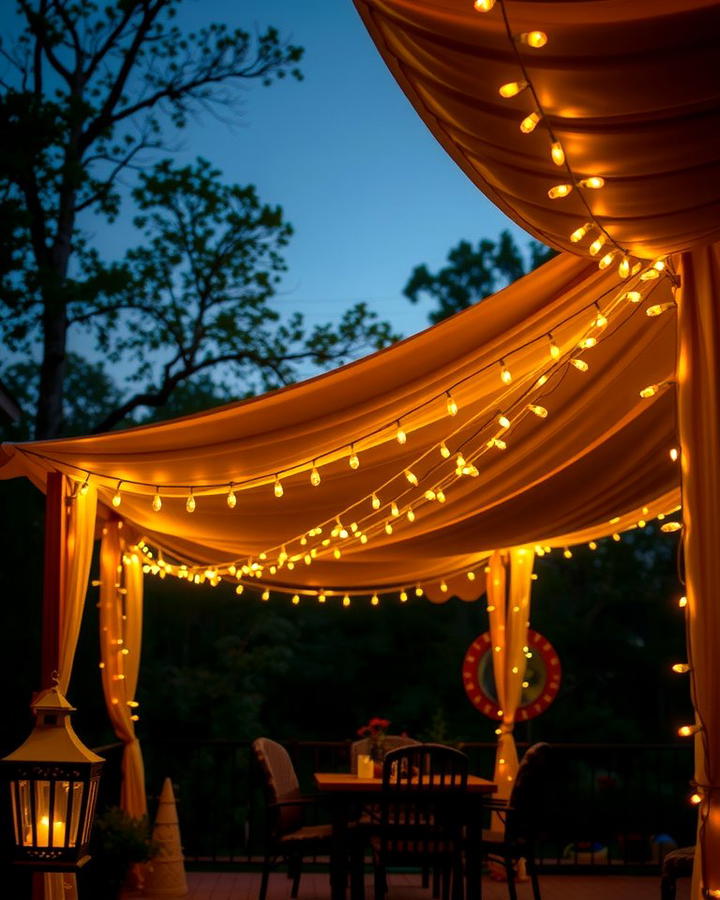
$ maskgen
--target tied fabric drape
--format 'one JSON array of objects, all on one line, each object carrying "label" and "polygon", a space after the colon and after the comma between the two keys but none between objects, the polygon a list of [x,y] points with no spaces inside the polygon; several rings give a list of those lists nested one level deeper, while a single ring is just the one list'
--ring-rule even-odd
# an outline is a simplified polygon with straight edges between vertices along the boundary
[{"label": "tied fabric drape", "polygon": [[487,575],[487,594],[494,677],[498,704],[502,713],[499,725],[499,733],[494,776],[494,781],[498,784],[497,797],[502,800],[509,797],[518,766],[517,752],[513,735],[515,717],[520,701],[525,669],[534,550],[527,547],[515,547],[503,554],[498,550],[492,554]]},{"label": "tied fabric drape", "polygon": [[93,549],[97,503],[97,492],[94,486],[87,484],[82,491],[76,482],[74,491],[68,491],[66,534],[65,582],[60,601],[59,620],[59,686],[61,693],[67,695],[84,607]]},{"label": "tied fabric drape", "polygon": [[137,818],[146,815],[147,809],[143,761],[139,743],[136,737],[133,716],[138,676],[141,645],[143,591],[141,562],[135,553],[126,552],[121,538],[122,522],[112,518],[104,527],[101,547],[100,622],[100,638],[103,688],[108,711],[115,733],[124,744],[122,771],[121,807],[130,815]]},{"label": "tied fabric drape", "polygon": [[720,632],[720,554],[720,419],[717,414],[720,408],[720,254],[716,246],[683,254],[681,262],[681,287],[678,292],[679,314],[678,407],[681,445],[684,510],[684,551],[687,595],[686,618],[692,695],[698,731],[695,738],[695,779],[700,797],[697,851],[694,869],[692,897],[720,896],[720,712],[720,656],[717,649]]}]

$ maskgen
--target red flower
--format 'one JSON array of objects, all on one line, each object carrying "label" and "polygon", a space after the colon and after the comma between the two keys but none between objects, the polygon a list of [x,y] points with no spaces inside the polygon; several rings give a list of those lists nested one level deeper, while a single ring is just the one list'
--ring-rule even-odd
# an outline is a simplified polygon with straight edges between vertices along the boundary
[{"label": "red flower", "polygon": [[390,726],[391,722],[387,719],[376,717],[372,717],[366,725],[360,727],[357,731],[358,736],[363,737],[374,737],[384,733],[386,729]]}]

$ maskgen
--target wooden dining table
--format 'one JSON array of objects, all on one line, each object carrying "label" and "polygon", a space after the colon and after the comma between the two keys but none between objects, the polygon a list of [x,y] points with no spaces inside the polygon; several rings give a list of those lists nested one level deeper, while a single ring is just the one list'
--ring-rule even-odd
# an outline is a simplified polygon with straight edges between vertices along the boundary
[{"label": "wooden dining table", "polygon": [[[331,810],[333,831],[330,864],[331,900],[345,900],[348,874],[348,826],[359,805],[371,804],[380,800],[382,793],[382,777],[362,778],[350,773],[315,772],[314,779],[316,788],[328,800]],[[466,900],[481,900],[481,863],[480,850],[482,834],[482,816],[483,798],[497,790],[497,786],[494,782],[469,774],[466,788],[468,800],[466,828],[467,848],[478,848],[476,853],[470,852],[466,854]],[[362,896],[353,883],[352,900],[362,900]]]}]

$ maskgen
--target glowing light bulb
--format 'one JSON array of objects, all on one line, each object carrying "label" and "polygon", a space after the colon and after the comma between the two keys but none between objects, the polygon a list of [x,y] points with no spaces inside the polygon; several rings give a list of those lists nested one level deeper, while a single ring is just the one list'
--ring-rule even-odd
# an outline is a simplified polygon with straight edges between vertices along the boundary
[{"label": "glowing light bulb", "polygon": [[235,593],[238,595],[242,595],[244,591],[244,587],[242,584],[238,584],[235,589]]},{"label": "glowing light bulb", "polygon": [[589,549],[593,550],[593,551],[597,549],[598,544],[594,541],[590,541],[588,545]]},{"label": "glowing light bulb", "polygon": [[381,502],[378,496],[374,492],[371,496],[371,505],[374,510],[380,509]]},{"label": "glowing light bulb", "polygon": [[458,453],[456,457],[456,469],[461,470],[467,466],[466,461],[464,457],[461,453]]},{"label": "glowing light bulb", "polygon": [[588,371],[589,367],[588,363],[584,359],[574,358],[570,360],[570,364],[580,371],[584,372]]},{"label": "glowing light bulb", "polygon": [[562,166],[565,161],[565,156],[563,148],[559,141],[554,141],[551,146],[551,157],[553,162],[558,166]]},{"label": "glowing light bulb", "polygon": [[606,237],[601,234],[593,243],[589,246],[588,251],[592,256],[596,256],[599,252],[606,242]]},{"label": "glowing light bulb", "polygon": [[627,255],[623,255],[618,267],[618,276],[624,279],[630,275],[630,261]]},{"label": "glowing light bulb", "polygon": [[408,508],[406,515],[408,521],[412,523],[413,522],[414,522],[416,517],[414,512],[412,508]]},{"label": "glowing light bulb", "polygon": [[617,254],[617,251],[611,250],[602,257],[597,265],[601,269],[605,269],[609,267]]},{"label": "glowing light bulb", "polygon": [[678,735],[682,737],[688,737],[700,731],[700,726],[696,725],[683,725],[678,728]]},{"label": "glowing light bulb", "polygon": [[278,475],[276,473],[274,481],[274,494],[276,498],[280,498],[284,495],[284,490],[282,484]]},{"label": "glowing light bulb", "polygon": [[436,495],[438,502],[443,503],[445,503],[446,499],[446,495],[442,489],[437,489],[436,491]]},{"label": "glowing light bulb", "polygon": [[320,592],[317,596],[318,603],[323,604],[326,602],[326,595]]},{"label": "glowing light bulb", "polygon": [[567,559],[571,559],[573,555],[571,550],[570,549],[566,547],[563,552],[563,556]]},{"label": "glowing light bulb", "polygon": [[476,575],[474,571],[467,571],[466,576],[469,581],[473,581],[476,579]]},{"label": "glowing light bulb", "polygon": [[343,607],[348,607],[351,605],[351,601],[349,595],[345,594],[343,597],[342,602]]},{"label": "glowing light bulb", "polygon": [[407,436],[405,432],[401,426],[399,420],[397,424],[396,438],[397,442],[401,445],[405,444],[407,440]]},{"label": "glowing light bulb", "polygon": [[371,598],[371,605],[374,606],[378,606],[379,604],[379,598],[377,594],[373,594]]},{"label": "glowing light bulb", "polygon": [[690,672],[690,665],[687,663],[677,663],[672,665],[672,671],[679,674],[684,674]]},{"label": "glowing light bulb", "polygon": [[300,598],[298,594],[294,594],[296,595],[293,595],[292,600],[293,605],[298,605],[300,602]]},{"label": "glowing light bulb", "polygon": [[670,458],[673,462],[677,461],[678,457],[679,457],[679,453],[677,448],[674,447],[670,449],[669,454]]},{"label": "glowing light bulb", "polygon": [[642,299],[642,294],[637,291],[630,291],[625,293],[624,298],[633,303],[639,303]]},{"label": "glowing light bulb", "polygon": [[512,422],[503,414],[499,415],[497,420],[499,425],[503,428],[506,429],[510,428]]},{"label": "glowing light bulb", "polygon": [[687,606],[687,597],[684,595],[679,598],[678,602],[678,606],[679,608],[683,608]]},{"label": "glowing light bulb", "polygon": [[535,29],[534,31],[526,32],[519,35],[519,39],[522,43],[535,49],[541,48],[547,44],[548,38],[546,33]]},{"label": "glowing light bulb", "polygon": [[657,304],[650,306],[646,309],[646,315],[649,317],[656,317],[675,307],[675,305],[672,301],[667,303]]},{"label": "glowing light bulb", "polygon": [[423,590],[422,588],[418,586],[415,590],[415,594],[418,598],[423,596]]},{"label": "glowing light bulb", "polygon": [[505,441],[498,437],[494,437],[487,442],[487,447],[494,447],[500,450],[503,450],[507,449],[507,445]]},{"label": "glowing light bulb", "polygon": [[391,506],[391,514],[394,518],[399,516],[399,509],[398,504],[394,501],[392,501]]},{"label": "glowing light bulb", "polygon": [[406,469],[404,473],[407,480],[411,485],[416,486],[418,485],[418,479],[416,475],[410,470]]},{"label": "glowing light bulb", "polygon": [[699,805],[702,801],[702,797],[699,793],[695,792],[690,796],[689,800],[691,804],[695,805]]},{"label": "glowing light bulb", "polygon": [[675,521],[670,521],[664,523],[661,527],[661,531],[665,533],[672,533],[678,531],[682,529],[682,523]]},{"label": "glowing light bulb", "polygon": [[586,223],[581,226],[571,233],[570,238],[571,242],[576,243],[583,239],[593,227],[593,223]]},{"label": "glowing light bulb", "polygon": [[598,189],[602,188],[605,184],[605,178],[598,176],[592,176],[580,180],[579,183],[581,186],[590,189]]},{"label": "glowing light bulb", "polygon": [[312,486],[316,487],[320,485],[321,481],[321,475],[314,462],[311,470],[310,479]]},{"label": "glowing light bulb", "polygon": [[429,501],[435,501],[436,499],[436,494],[434,490],[433,489],[429,489],[424,492],[424,497]]},{"label": "glowing light bulb", "polygon": [[336,560],[340,559],[342,555],[341,549],[337,548],[336,547],[333,551],[333,555]]},{"label": "glowing light bulb", "polygon": [[386,522],[384,529],[386,533],[386,534],[391,535],[393,534],[393,527],[391,523],[390,522]]},{"label": "glowing light bulb", "polygon": [[653,268],[661,272],[666,268],[666,264],[664,259],[660,258],[653,263]]},{"label": "glowing light bulb", "polygon": [[266,602],[269,600],[270,596],[270,592],[266,589],[261,595],[261,599]]},{"label": "glowing light bulb", "polygon": [[354,449],[354,445],[351,444],[350,450],[350,454],[348,462],[351,469],[356,470],[359,468],[360,463],[359,458],[357,454]]},{"label": "glowing light bulb", "polygon": [[548,412],[546,408],[542,406],[534,404],[529,404],[528,408],[532,413],[541,418],[547,418]]},{"label": "glowing light bulb", "polygon": [[115,493],[112,498],[112,503],[113,507],[117,508],[121,505],[122,499],[120,492],[121,482],[118,482]]},{"label": "glowing light bulb", "polygon": [[523,119],[520,124],[521,133],[528,134],[534,131],[540,120],[540,114],[537,112],[533,112]]},{"label": "glowing light bulb", "polygon": [[617,542],[621,542],[621,535],[616,532],[612,534],[612,539]]},{"label": "glowing light bulb", "polygon": [[589,349],[597,345],[597,339],[594,337],[587,337],[578,342],[578,347],[582,349]]},{"label": "glowing light bulb", "polygon": [[237,501],[236,495],[231,485],[227,495],[226,500],[227,505],[230,509],[234,509],[236,505]]},{"label": "glowing light bulb", "polygon": [[196,502],[191,489],[190,488],[190,492],[187,498],[186,503],[186,511],[189,513],[193,513],[196,507]]},{"label": "glowing light bulb", "polygon": [[640,274],[640,280],[645,281],[653,280],[658,278],[660,274],[658,270],[654,268],[650,268]]},{"label": "glowing light bulb", "polygon": [[551,199],[556,199],[568,196],[573,191],[573,185],[568,183],[562,183],[551,187],[548,191],[548,197]]},{"label": "glowing light bulb", "polygon": [[447,409],[448,415],[453,416],[457,415],[458,409],[458,405],[449,392],[447,394]]},{"label": "glowing light bulb", "polygon": [[553,360],[557,360],[559,357],[561,352],[559,347],[553,338],[552,334],[549,334],[550,350],[550,355]]},{"label": "glowing light bulb", "polygon": [[404,591],[401,591],[399,596],[400,602],[404,603],[408,601],[408,596],[407,592],[403,590]]},{"label": "glowing light bulb", "polygon": [[607,317],[603,314],[601,310],[597,306],[597,315],[593,322],[593,326],[597,328],[603,328],[607,325],[608,321]]},{"label": "glowing light bulb", "polygon": [[504,384],[510,384],[512,381],[512,375],[505,363],[502,359],[499,364],[501,368],[501,372],[500,377]]},{"label": "glowing light bulb", "polygon": [[657,384],[653,384],[643,388],[640,392],[640,397],[647,399],[655,396],[658,392],[659,388]]},{"label": "glowing light bulb", "polygon": [[498,91],[501,97],[508,99],[517,95],[529,86],[527,81],[516,81],[503,84],[499,87]]},{"label": "glowing light bulb", "polygon": [[546,374],[542,374],[537,380],[535,384],[535,387],[542,387],[548,381],[548,377]]},{"label": "glowing light bulb", "polygon": [[442,457],[448,459],[451,454],[451,452],[444,441],[440,445],[439,450]]},{"label": "glowing light bulb", "polygon": [[476,11],[481,12],[488,12],[494,7],[496,0],[474,0],[473,6]]}]

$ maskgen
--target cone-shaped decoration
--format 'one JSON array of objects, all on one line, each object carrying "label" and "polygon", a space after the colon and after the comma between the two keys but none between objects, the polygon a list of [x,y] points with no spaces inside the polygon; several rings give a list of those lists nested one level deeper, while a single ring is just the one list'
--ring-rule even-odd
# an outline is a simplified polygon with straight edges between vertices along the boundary
[{"label": "cone-shaped decoration", "polygon": [[171,780],[166,777],[160,797],[152,837],[156,849],[155,854],[148,865],[144,891],[146,897],[183,897],[188,893],[176,806]]}]

